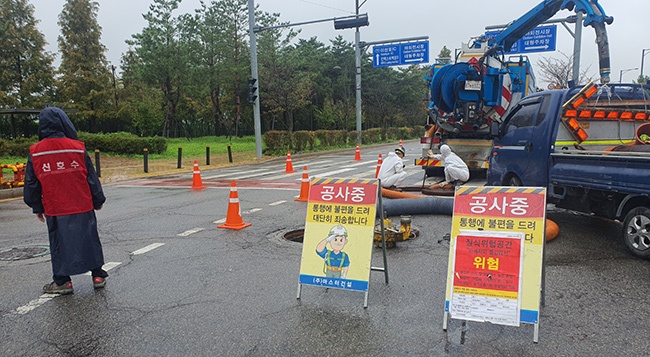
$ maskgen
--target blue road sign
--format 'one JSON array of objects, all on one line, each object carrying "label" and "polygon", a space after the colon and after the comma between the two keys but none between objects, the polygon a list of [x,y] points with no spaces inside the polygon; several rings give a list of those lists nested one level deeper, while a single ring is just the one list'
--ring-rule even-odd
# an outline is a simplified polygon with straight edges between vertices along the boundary
[{"label": "blue road sign", "polygon": [[376,46],[373,47],[373,67],[377,68],[382,67],[417,64],[429,62],[429,45],[428,41],[421,41],[417,42],[410,42],[395,44]]},{"label": "blue road sign", "polygon": [[[539,26],[525,34],[521,39],[514,43],[510,50],[505,54],[515,54],[539,52],[556,51],[556,43],[557,25],[551,25],[549,26]],[[486,31],[486,37],[493,37],[499,34],[501,31]]]}]

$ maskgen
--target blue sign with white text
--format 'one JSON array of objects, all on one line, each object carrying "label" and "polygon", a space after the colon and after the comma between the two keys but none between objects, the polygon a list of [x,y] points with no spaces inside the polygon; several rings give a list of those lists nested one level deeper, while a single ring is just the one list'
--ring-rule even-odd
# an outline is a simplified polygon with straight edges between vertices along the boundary
[{"label": "blue sign with white text", "polygon": [[[537,27],[525,34],[522,38],[515,42],[511,48],[506,54],[515,54],[539,52],[556,51],[556,43],[557,25],[551,25],[549,26],[541,26]],[[502,31],[486,31],[485,36],[488,37],[495,37]]]},{"label": "blue sign with white text", "polygon": [[376,46],[373,47],[373,67],[375,68],[393,66],[429,63],[429,45],[428,41],[421,41],[419,42],[410,42],[395,44]]}]

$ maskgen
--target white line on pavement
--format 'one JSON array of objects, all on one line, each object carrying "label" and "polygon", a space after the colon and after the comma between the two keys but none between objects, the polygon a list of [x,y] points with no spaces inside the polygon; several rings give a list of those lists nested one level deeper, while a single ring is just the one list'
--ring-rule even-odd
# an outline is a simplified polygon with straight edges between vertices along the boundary
[{"label": "white line on pavement", "polygon": [[218,224],[225,223],[226,219],[227,218],[224,218],[213,222],[214,224]]},{"label": "white line on pavement", "polygon": [[262,210],[262,208],[254,208],[246,211],[242,211],[242,214],[248,214],[257,212]]},{"label": "white line on pavement", "polygon": [[356,163],[347,165],[340,166],[346,168],[347,168],[359,166],[364,165],[369,163],[367,162],[360,162]]},{"label": "white line on pavement", "polygon": [[[22,315],[26,314],[56,297],[61,296],[58,294],[42,294],[40,297],[31,301],[27,304],[23,306],[18,307],[15,312],[17,314]],[[104,264],[102,268],[107,271],[108,271],[117,266],[121,264],[121,262],[109,262]],[[90,275],[90,272],[88,272],[83,275]]]},{"label": "white line on pavement", "polygon": [[354,168],[346,168],[338,170],[322,173],[317,174],[319,175],[312,175],[315,177],[328,177],[332,175],[350,171],[354,170]]},{"label": "white line on pavement", "polygon": [[190,235],[201,231],[205,229],[203,228],[195,228],[188,230],[184,232],[177,234],[179,236],[186,237]]},{"label": "white line on pavement", "polygon": [[264,172],[269,171],[268,167],[263,169],[259,169],[243,170],[235,170],[227,172],[222,174],[203,177],[203,179],[210,179],[215,178],[228,177],[244,173],[249,174],[253,172],[264,171]]},{"label": "white line on pavement", "polygon": [[274,206],[279,205],[286,202],[286,200],[279,200],[281,201],[277,201],[269,204],[270,206]]},{"label": "white line on pavement", "polygon": [[143,254],[159,247],[164,245],[166,243],[154,243],[147,246],[137,250],[131,253],[133,255],[138,255]]}]

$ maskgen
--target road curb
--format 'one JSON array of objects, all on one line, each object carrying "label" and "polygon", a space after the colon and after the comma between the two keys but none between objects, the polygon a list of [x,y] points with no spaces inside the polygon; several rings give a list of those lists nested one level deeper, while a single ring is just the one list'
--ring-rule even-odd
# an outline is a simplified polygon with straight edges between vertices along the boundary
[{"label": "road curb", "polygon": [[22,197],[23,197],[23,189],[24,188],[20,187],[18,188],[0,189],[0,200],[7,199]]}]

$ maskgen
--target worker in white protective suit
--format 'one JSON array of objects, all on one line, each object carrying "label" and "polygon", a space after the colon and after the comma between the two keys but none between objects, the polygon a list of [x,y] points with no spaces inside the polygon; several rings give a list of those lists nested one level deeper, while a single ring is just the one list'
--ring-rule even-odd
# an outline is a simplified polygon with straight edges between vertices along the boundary
[{"label": "worker in white protective suit", "polygon": [[468,181],[470,175],[468,167],[462,159],[454,153],[448,145],[444,144],[440,146],[440,154],[429,155],[432,158],[438,160],[442,160],[444,165],[445,182],[439,183],[440,187],[445,187],[448,183],[452,187],[460,185]]},{"label": "worker in white protective suit", "polygon": [[405,165],[402,160],[405,155],[405,149],[402,147],[398,147],[393,152],[389,152],[386,158],[382,163],[377,178],[381,180],[381,187],[394,189],[402,183],[407,178],[407,174],[404,170]]}]

